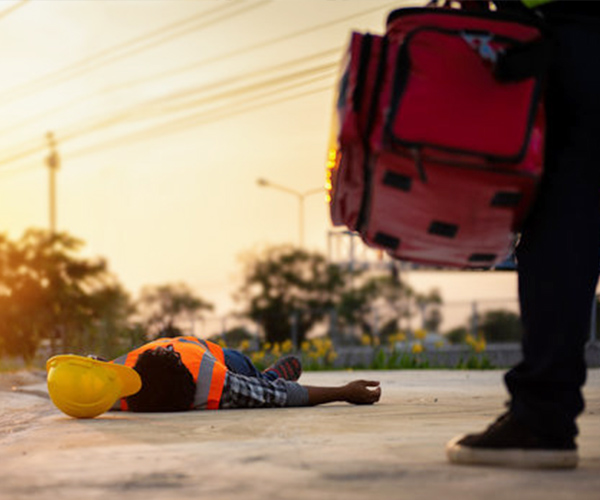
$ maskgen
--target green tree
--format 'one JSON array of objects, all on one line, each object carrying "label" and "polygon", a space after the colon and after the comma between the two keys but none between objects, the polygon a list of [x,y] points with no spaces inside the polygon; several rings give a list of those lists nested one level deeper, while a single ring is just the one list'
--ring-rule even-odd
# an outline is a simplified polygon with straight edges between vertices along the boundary
[{"label": "green tree", "polygon": [[449,342],[452,344],[463,344],[467,336],[468,332],[467,328],[463,326],[459,326],[450,330],[444,334]]},{"label": "green tree", "polygon": [[414,298],[416,307],[420,313],[421,321],[421,327],[428,331],[437,332],[443,319],[440,307],[443,301],[440,293],[438,289],[433,289],[426,294],[415,294]]},{"label": "green tree", "polygon": [[137,308],[141,323],[146,330],[148,338],[156,338],[160,336],[174,336],[182,333],[181,326],[183,322],[202,318],[202,311],[213,311],[214,305],[195,295],[189,286],[183,283],[147,286],[142,288],[137,304]]},{"label": "green tree", "polygon": [[370,278],[364,282],[354,286],[350,289],[345,291],[340,294],[340,298],[336,308],[338,321],[339,326],[351,331],[354,335],[365,334],[373,338],[373,323],[372,319],[374,302],[381,295],[381,281],[376,278]]},{"label": "green tree", "polygon": [[242,326],[238,326],[228,330],[222,333],[216,334],[210,337],[209,340],[216,342],[223,341],[228,348],[239,348],[242,343],[252,343],[256,338],[248,329]]},{"label": "green tree", "polygon": [[[127,297],[114,277],[108,270],[106,262],[102,259],[85,259],[77,256],[83,245],[82,241],[66,233],[52,234],[45,230],[28,229],[18,241],[12,242],[4,236],[0,239],[0,336],[2,349],[5,354],[23,357],[27,362],[31,361],[42,339],[49,339],[55,351],[59,346],[62,351],[78,352],[84,349],[93,329],[98,330],[100,321],[107,319],[117,306],[128,309]],[[125,319],[123,314],[120,318],[113,317],[109,321],[118,322]]]},{"label": "green tree", "polygon": [[522,336],[523,330],[519,315],[511,311],[501,309],[497,310],[491,310],[484,313],[480,322],[479,326],[485,337],[488,342],[519,342]]},{"label": "green tree", "polygon": [[243,304],[243,314],[262,326],[267,341],[273,343],[282,342],[291,338],[293,327],[297,334],[297,342],[302,342],[310,329],[330,312],[344,287],[348,274],[338,266],[329,264],[322,254],[288,246],[267,247],[263,252],[246,255],[243,264],[243,282],[236,295],[237,300]]}]

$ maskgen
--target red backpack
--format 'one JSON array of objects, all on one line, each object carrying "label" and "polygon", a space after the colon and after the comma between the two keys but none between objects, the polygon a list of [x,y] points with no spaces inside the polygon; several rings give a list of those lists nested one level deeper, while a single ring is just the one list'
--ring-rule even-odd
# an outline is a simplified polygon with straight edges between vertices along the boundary
[{"label": "red backpack", "polygon": [[330,209],[333,223],[359,232],[366,243],[386,251],[395,258],[432,265],[471,268],[487,268],[505,260],[533,200],[542,171],[544,144],[544,110],[541,96],[544,71],[548,58],[548,44],[539,21],[487,10],[475,11],[447,8],[407,8],[390,12],[385,36],[353,33],[344,62],[338,93],[336,139],[329,158]]}]

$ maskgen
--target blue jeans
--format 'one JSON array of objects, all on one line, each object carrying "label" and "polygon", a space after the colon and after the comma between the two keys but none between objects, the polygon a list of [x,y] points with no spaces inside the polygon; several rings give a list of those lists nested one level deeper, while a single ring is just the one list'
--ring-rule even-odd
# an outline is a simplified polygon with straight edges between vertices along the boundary
[{"label": "blue jeans", "polygon": [[255,367],[250,359],[242,353],[232,349],[224,348],[223,351],[226,365],[229,370],[234,373],[250,377],[259,378],[266,380],[272,381],[278,378],[276,373],[270,371],[266,373],[261,372]]}]

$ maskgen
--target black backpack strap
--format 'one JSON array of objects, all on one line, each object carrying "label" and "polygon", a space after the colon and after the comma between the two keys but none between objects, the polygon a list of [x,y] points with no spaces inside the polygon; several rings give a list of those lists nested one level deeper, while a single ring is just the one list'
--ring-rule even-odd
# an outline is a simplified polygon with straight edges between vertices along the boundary
[{"label": "black backpack strap", "polygon": [[534,77],[540,77],[545,74],[551,61],[552,53],[552,43],[551,39],[543,37],[533,42],[514,45],[503,52],[499,54],[494,69],[494,75],[496,79],[502,82],[514,82]]}]

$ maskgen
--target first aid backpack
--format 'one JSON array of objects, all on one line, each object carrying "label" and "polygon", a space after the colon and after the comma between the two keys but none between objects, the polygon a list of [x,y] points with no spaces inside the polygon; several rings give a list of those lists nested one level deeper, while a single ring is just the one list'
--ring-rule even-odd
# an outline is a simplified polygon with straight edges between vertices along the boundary
[{"label": "first aid backpack", "polygon": [[327,165],[331,221],[359,233],[368,245],[384,250],[393,257],[422,264],[466,268],[489,268],[505,260],[534,200],[543,165],[545,122],[542,94],[544,74],[549,54],[543,25],[534,18],[511,15],[486,9],[475,11],[454,8],[424,7],[398,9],[389,14],[384,35],[353,32],[344,59],[337,93],[333,139]]}]

